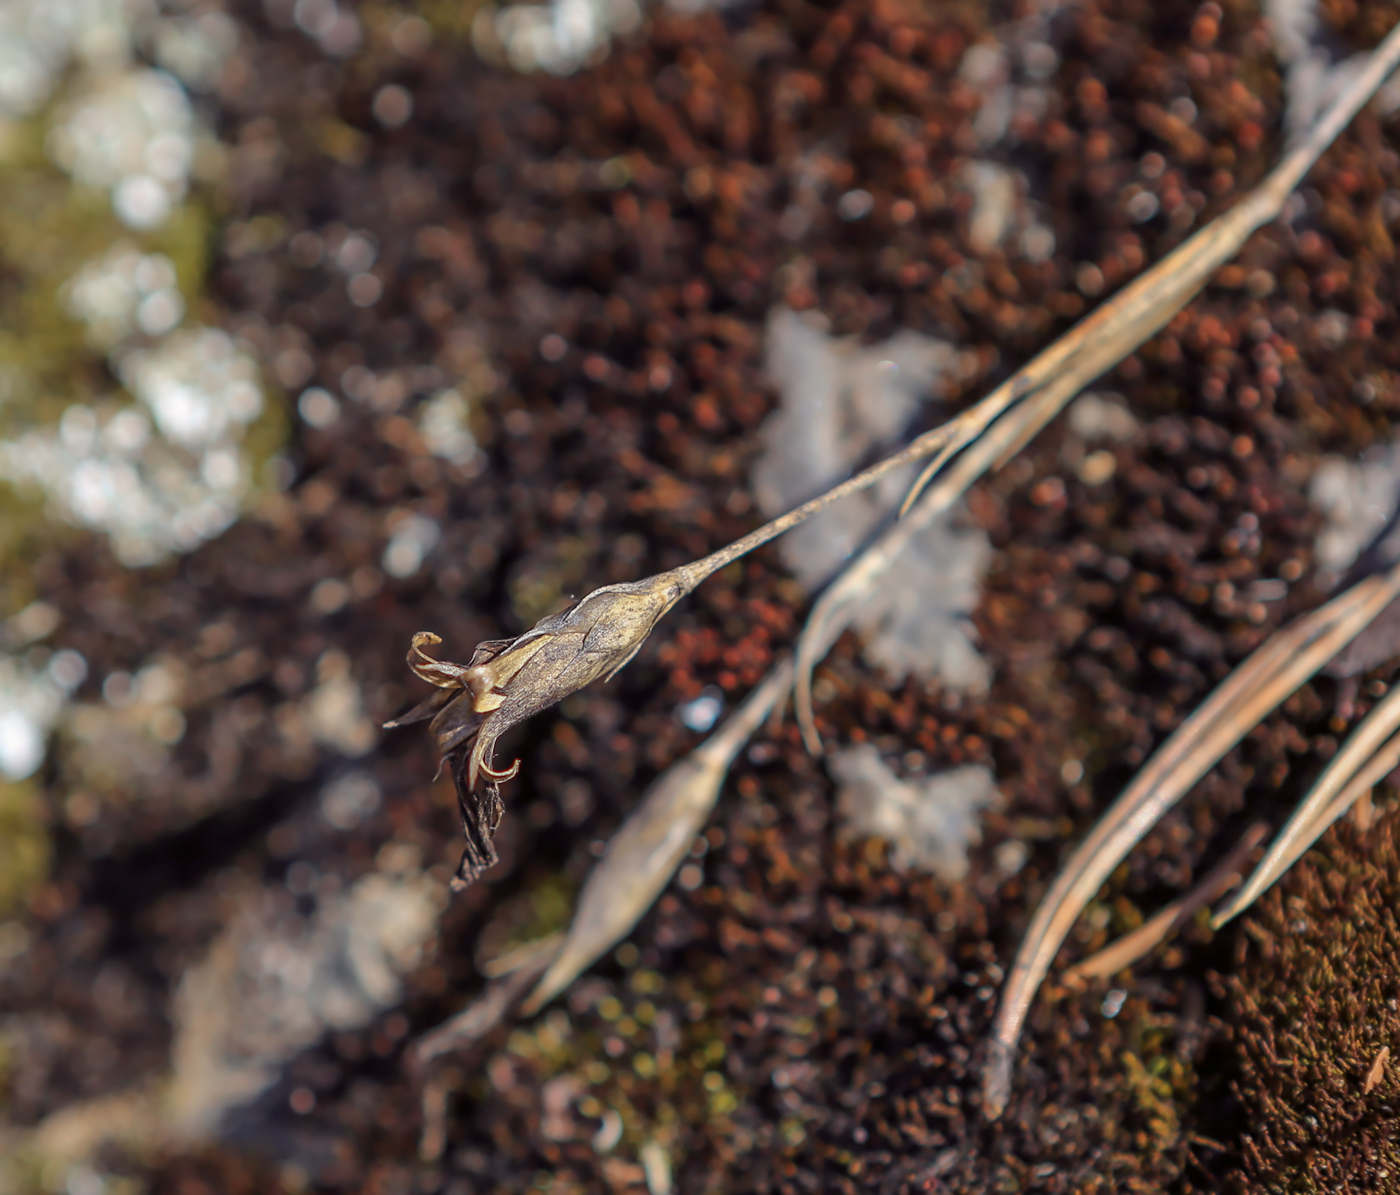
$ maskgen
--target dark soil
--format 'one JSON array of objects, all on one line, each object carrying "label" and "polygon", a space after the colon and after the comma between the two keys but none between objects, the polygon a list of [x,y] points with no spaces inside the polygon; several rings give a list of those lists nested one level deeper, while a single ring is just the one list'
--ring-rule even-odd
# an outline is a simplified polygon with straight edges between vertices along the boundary
[{"label": "dark soil", "polygon": [[[186,737],[149,789],[74,825],[62,750],[46,779],[59,847],[53,880],[33,901],[34,948],[0,977],[0,1009],[45,1025],[44,1044],[4,1080],[7,1116],[23,1124],[166,1068],[171,991],[221,926],[230,871],[276,886],[296,859],[353,880],[392,837],[450,870],[460,849],[453,805],[421,733],[388,734],[365,763],[385,792],[382,809],[352,833],[335,833],[315,814],[315,792],[346,764],[279,734],[278,710],[309,690],[324,652],[343,651],[377,721],[422,696],[402,663],[412,632],[432,628],[460,660],[478,640],[516,633],[571,594],[675,566],[754,527],[746,478],[773,395],[762,369],[763,324],[775,303],[823,311],[837,333],[879,338],[902,326],[952,339],[976,357],[952,404],[972,400],[1091,308],[1089,262],[1110,294],[1259,180],[1280,154],[1281,80],[1252,6],[1087,2],[1053,18],[1060,63],[1042,116],[1020,116],[995,155],[1024,172],[1058,246],[1044,265],[967,245],[969,198],[957,184],[978,99],[955,75],[966,46],[990,34],[978,5],[770,0],[692,19],[660,13],[597,67],[565,79],[508,76],[444,37],[416,58],[395,55],[370,9],[366,50],[342,64],[250,2],[238,11],[245,39],[213,102],[232,157],[214,284],[223,323],[259,348],[271,377],[354,396],[335,425],[293,431],[294,482],[219,540],[166,569],[124,572],[95,540],[46,555],[36,566],[43,596],[61,608],[94,679],[165,652],[189,669]],[[404,1050],[481,987],[473,951],[515,924],[542,885],[578,882],[649,779],[698,741],[673,712],[709,684],[738,699],[800,629],[807,601],[767,550],[704,584],[615,683],[576,696],[524,729],[495,871],[455,900],[402,1008],[305,1052],[216,1149],[161,1159],[109,1159],[162,1191],[386,1191],[643,1190],[638,1147],[664,1128],[678,1191],[1185,1191],[1225,1189],[1274,1104],[1241,1099],[1242,1065],[1221,1025],[1260,1008],[1286,971],[1248,970],[1223,994],[1250,922],[1212,937],[1200,923],[1119,979],[1127,1001],[1108,1017],[1102,991],[1044,993],[1033,1016],[1009,1112],[993,1127],[978,1115],[977,1065],[1006,963],[1059,862],[1149,753],[1270,630],[1317,603],[1305,482],[1321,452],[1354,454],[1383,436],[1400,401],[1399,299],[1385,196],[1400,187],[1394,127],[1365,112],[1312,174],[1291,222],[1269,226],[1165,332],[1106,378],[1144,425],[1104,485],[1083,485],[1059,424],[968,500],[999,550],[975,621],[996,679],[986,699],[949,701],[936,689],[872,677],[848,635],[820,672],[834,695],[818,709],[828,742],[872,741],[907,770],[987,762],[1006,796],[960,885],[893,872],[881,847],[838,840],[832,786],[789,724],[760,735],[735,770],[708,834],[700,886],[670,889],[625,946],[536,1022],[503,1029],[436,1077],[449,1088],[445,1152],[421,1161],[422,1081],[406,1072]],[[1378,691],[1370,674],[1345,719],[1331,679],[1306,687],[1238,748],[1120,867],[1061,959],[1081,958],[1185,888],[1259,815],[1280,819]],[[473,395],[481,468],[456,468],[427,452],[413,421],[418,402],[449,383]],[[378,571],[392,510],[434,517],[445,533],[422,573],[400,582]],[[361,309],[316,250],[355,229],[374,234],[383,298]],[[410,123],[388,132],[371,117],[372,94],[392,81],[414,96]],[[624,1144],[608,1155],[591,1144],[605,1108],[626,1108]],[[324,577],[349,578],[354,600],[326,616],[309,597]],[[799,235],[781,219],[813,170],[824,182]],[[1030,862],[1010,878],[994,865],[997,845],[1028,842]],[[859,186],[875,200],[865,219],[839,219],[837,198]],[[1139,224],[1126,208],[1142,189],[1158,196],[1159,214]],[[1282,577],[1287,597],[1258,601],[1252,583]],[[1329,341],[1329,311],[1351,317],[1345,344]],[[1185,98],[1199,111],[1193,126],[1164,119]],[[304,1116],[287,1102],[303,1086],[316,1098]]]}]

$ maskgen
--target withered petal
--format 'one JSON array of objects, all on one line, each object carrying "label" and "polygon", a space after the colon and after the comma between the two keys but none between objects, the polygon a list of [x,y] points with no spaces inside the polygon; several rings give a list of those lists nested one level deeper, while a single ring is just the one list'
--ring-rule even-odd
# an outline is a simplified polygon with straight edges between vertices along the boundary
[{"label": "withered petal", "polygon": [[517,760],[505,770],[494,768],[494,749],[499,738],[509,726],[494,726],[497,719],[489,716],[482,724],[468,759],[466,773],[468,788],[474,789],[483,778],[491,785],[496,785],[514,777],[519,771],[521,761]]},{"label": "withered petal", "polygon": [[418,632],[413,635],[407,661],[409,668],[422,680],[442,688],[460,688],[464,686],[467,667],[435,659],[423,650],[424,646],[443,642],[441,637],[431,632]]},{"label": "withered petal", "polygon": [[466,844],[451,886],[455,891],[465,889],[500,860],[494,845],[494,835],[504,811],[498,785],[488,782],[474,791],[465,782],[464,772],[466,765],[464,754],[459,752],[453,760],[453,771]]},{"label": "withered petal", "polygon": [[491,661],[517,641],[513,639],[485,640],[476,647],[467,667],[476,667]]},{"label": "withered petal", "polygon": [[451,706],[440,714],[431,727],[438,740],[439,750],[446,756],[466,746],[477,735],[481,724],[479,716],[474,713],[464,699],[459,706]]},{"label": "withered petal", "polygon": [[448,689],[440,689],[404,714],[383,724],[383,729],[392,729],[414,724],[440,714],[444,706],[461,695]]}]

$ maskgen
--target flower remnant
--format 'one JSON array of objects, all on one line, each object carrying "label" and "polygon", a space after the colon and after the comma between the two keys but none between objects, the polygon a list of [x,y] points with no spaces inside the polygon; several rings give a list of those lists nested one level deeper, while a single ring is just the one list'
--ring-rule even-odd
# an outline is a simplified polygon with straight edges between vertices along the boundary
[{"label": "flower remnant", "polygon": [[494,767],[494,749],[501,734],[601,677],[609,678],[629,662],[666,611],[693,586],[679,572],[597,590],[563,612],[545,617],[518,639],[488,641],[478,645],[467,666],[443,662],[428,656],[423,649],[442,640],[427,632],[414,635],[408,665],[416,675],[441,690],[387,726],[397,727],[432,718],[431,726],[456,785],[467,845],[456,875],[456,885],[464,888],[498,860],[492,840],[503,810],[498,786],[518,773],[519,760],[503,770]]},{"label": "flower remnant", "polygon": [[[429,872],[458,863],[456,808],[429,779],[437,754],[387,736],[365,752],[341,730],[349,679],[376,723],[409,706],[403,652],[420,627],[438,631],[464,665],[480,640],[517,633],[594,588],[665,571],[754,526],[750,468],[780,397],[765,375],[765,332],[774,309],[824,313],[829,342],[884,346],[902,329],[957,345],[948,409],[1016,370],[1101,298],[1115,295],[1269,168],[1285,97],[1262,18],[1239,6],[1158,10],[1089,0],[1059,9],[1042,36],[1006,52],[1009,86],[1044,72],[1040,115],[1009,93],[994,144],[976,137],[984,91],[958,65],[989,34],[982,5],[760,3],[686,19],[655,5],[643,32],[571,77],[515,75],[473,59],[460,6],[360,6],[360,49],[337,58],[349,2],[236,5],[241,49],[198,107],[227,137],[227,188],[151,233],[133,234],[89,191],[108,228],[49,272],[48,300],[120,238],[174,263],[191,318],[227,327],[300,411],[277,483],[230,531],[155,570],[121,569],[99,537],[65,529],[31,551],[33,584],[6,588],[4,616],[44,600],[94,673],[65,717],[34,801],[59,840],[51,874],[0,919],[0,1005],[6,1138],[168,1073],[173,993],[250,904],[264,912],[252,935],[309,955],[307,922],[345,897],[386,840],[415,843]],[[703,584],[630,669],[535,719],[493,871],[447,910],[440,946],[403,977],[400,1004],[292,1047],[268,1088],[214,1142],[43,1171],[54,1189],[234,1190],[497,1189],[643,1190],[648,1180],[675,1190],[1221,1190],[1238,1153],[1218,1038],[1201,1031],[1224,1011],[1200,981],[1243,930],[1192,922],[1105,993],[1058,993],[1031,1015],[1011,1100],[994,1132],[986,1127],[977,1071],[1009,948],[1056,860],[1132,769],[1265,634],[1316,603],[1305,482],[1321,450],[1358,455],[1394,416],[1397,275],[1383,255],[1400,211],[1396,126],[1364,116],[1317,167],[1291,217],[1255,232],[1237,264],[1101,382],[1139,423],[1130,440],[1086,439],[1069,415],[967,491],[970,510],[997,548],[974,618],[995,683],[958,702],[918,679],[895,685],[853,662],[871,632],[844,635],[815,679],[823,732],[837,748],[867,742],[903,781],[969,765],[994,766],[1005,807],[976,813],[982,837],[961,883],[894,868],[883,845],[841,842],[838,788],[783,724],[759,731],[648,912],[535,1019],[499,1025],[417,1083],[402,1065],[419,1033],[474,1004],[490,958],[566,924],[568,903],[647,792],[733,711],[795,635],[808,599],[775,545]],[[1110,878],[1061,952],[1071,964],[1199,878],[1256,809],[1275,820],[1340,740],[1330,679],[1280,706]],[[971,158],[1003,164],[1042,223],[1033,239],[1020,211],[998,246],[978,253],[962,166]],[[227,226],[197,229],[214,293],[193,290],[205,267],[177,236],[201,210]],[[159,651],[179,689],[156,704],[139,678]],[[724,706],[709,732],[675,716],[709,693]],[[89,391],[49,386],[41,426]],[[34,780],[0,787],[0,822],[32,794]],[[27,401],[5,382],[4,418],[23,435]],[[26,122],[19,145],[66,193]],[[41,653],[12,639],[5,650],[42,673]],[[1363,1090],[1380,1051],[1366,1045],[1354,1075]],[[1359,679],[1360,708],[1393,671]]]}]

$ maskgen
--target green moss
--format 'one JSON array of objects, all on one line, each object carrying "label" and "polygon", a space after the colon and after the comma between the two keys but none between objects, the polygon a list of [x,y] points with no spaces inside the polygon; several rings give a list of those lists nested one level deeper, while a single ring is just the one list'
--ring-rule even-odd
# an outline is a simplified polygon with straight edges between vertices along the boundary
[{"label": "green moss", "polygon": [[124,239],[147,253],[161,252],[172,260],[181,289],[194,311],[207,271],[212,215],[199,202],[187,200],[158,231],[135,233],[116,219],[106,192],[75,184],[44,155],[43,138],[47,123],[43,114],[16,126],[0,163],[0,377],[4,377],[6,397],[0,411],[3,429],[52,422],[65,406],[116,389],[101,352],[87,344],[84,327],[63,308],[61,288],[88,262]]},{"label": "green moss", "polygon": [[[76,185],[48,159],[42,146],[50,115],[44,112],[10,127],[0,151],[0,437],[11,437],[29,429],[53,426],[68,406],[122,396],[103,349],[90,344],[86,326],[67,311],[62,289],[85,265],[123,241],[144,253],[163,253],[171,262],[192,323],[219,324],[219,314],[203,296],[218,214],[200,194],[187,198],[160,228],[145,233],[129,229],[116,218],[106,191]],[[10,578],[26,573],[40,535],[52,542],[41,499],[32,494],[17,495],[0,485],[0,572],[9,587],[23,588]],[[280,450],[288,435],[287,417],[278,404],[268,403],[261,418],[246,431],[243,446],[256,479],[268,460]],[[0,592],[5,608],[18,609],[30,595]]]},{"label": "green moss", "polygon": [[29,783],[6,783],[0,780],[0,919],[22,906],[30,895],[47,877],[50,858],[50,843],[41,803]]},{"label": "green moss", "polygon": [[[723,1021],[710,1012],[710,1000],[683,977],[674,980],[655,971],[631,966],[626,981],[615,985],[586,1009],[569,1012],[556,1008],[510,1033],[504,1051],[529,1068],[537,1091],[554,1078],[568,1078],[578,1093],[575,1106],[583,1116],[620,1125],[620,1135],[611,1153],[624,1159],[637,1159],[649,1142],[659,1143],[676,1169],[684,1162],[689,1140],[710,1141],[729,1138],[736,1132],[732,1116],[747,1093],[734,1091],[724,1071]],[[796,1119],[782,1129],[794,1145],[806,1135],[806,1125]],[[473,1085],[475,1095],[484,1101],[493,1098],[489,1085],[481,1079]]]}]

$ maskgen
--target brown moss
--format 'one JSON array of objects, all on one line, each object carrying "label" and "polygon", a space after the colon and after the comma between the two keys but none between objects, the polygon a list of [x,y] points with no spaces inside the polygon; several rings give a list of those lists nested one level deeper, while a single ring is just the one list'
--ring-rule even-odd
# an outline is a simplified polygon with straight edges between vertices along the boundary
[{"label": "brown moss", "polygon": [[1239,1074],[1235,1087],[1247,1120],[1239,1184],[1248,1191],[1400,1191],[1400,1071],[1393,1060],[1376,1066],[1383,1049],[1400,1044],[1400,814],[1390,814],[1363,835],[1349,824],[1335,830],[1263,900],[1241,939],[1241,965],[1230,986]]}]

